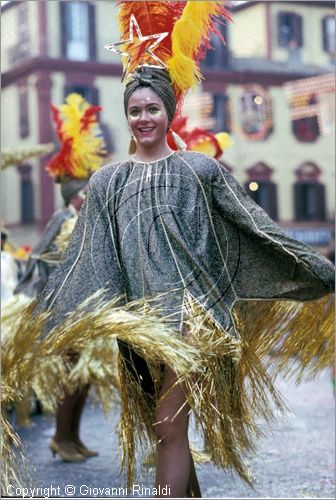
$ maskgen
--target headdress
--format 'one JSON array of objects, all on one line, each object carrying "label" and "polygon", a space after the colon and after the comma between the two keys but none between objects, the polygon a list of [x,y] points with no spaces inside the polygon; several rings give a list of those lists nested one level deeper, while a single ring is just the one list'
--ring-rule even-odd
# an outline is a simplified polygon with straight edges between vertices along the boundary
[{"label": "headdress", "polygon": [[101,167],[103,160],[106,155],[105,145],[102,132],[97,121],[97,114],[102,108],[98,106],[93,106],[86,102],[80,94],[72,93],[65,98],[65,104],[58,106],[51,104],[52,116],[56,126],[56,130],[61,146],[60,150],[48,163],[46,168],[50,175],[54,177],[55,181],[63,183],[70,180],[83,181],[89,179],[92,173]]},{"label": "headdress", "polygon": [[136,69],[140,66],[147,66],[167,69],[175,91],[178,108],[185,93],[202,78],[198,62],[203,58],[210,47],[210,33],[215,33],[224,41],[214,22],[230,18],[223,1],[200,1],[174,2],[166,0],[158,1],[132,1],[120,0],[118,4],[118,20],[121,36],[121,41],[105,46],[106,48],[122,55],[123,71],[123,80],[132,77],[136,77]]}]

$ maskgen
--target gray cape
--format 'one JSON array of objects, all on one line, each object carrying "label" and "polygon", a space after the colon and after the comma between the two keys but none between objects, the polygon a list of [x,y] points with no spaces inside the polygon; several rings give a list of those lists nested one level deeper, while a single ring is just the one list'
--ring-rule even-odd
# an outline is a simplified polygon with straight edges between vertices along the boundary
[{"label": "gray cape", "polygon": [[56,211],[44,229],[38,241],[33,248],[24,273],[14,291],[15,294],[22,293],[29,297],[36,297],[43,290],[54,267],[54,265],[46,262],[39,257],[46,252],[52,252],[56,250],[54,242],[59,233],[64,222],[76,215],[74,208],[69,207],[65,207]]},{"label": "gray cape", "polygon": [[74,229],[63,263],[52,273],[39,300],[37,312],[49,309],[53,312],[47,329],[55,325],[85,299],[98,290],[104,287],[107,299],[117,295],[126,302],[143,297],[156,297],[156,304],[176,329],[180,329],[183,322],[185,294],[194,299],[219,327],[235,336],[237,335],[232,317],[233,304],[240,299],[284,299],[305,300],[316,299],[334,291],[334,267],[329,261],[312,248],[287,236],[246,193],[230,173],[216,161],[203,154],[194,152],[176,152],[155,162],[147,163],[129,160],[106,166],[92,176],[87,196]]}]

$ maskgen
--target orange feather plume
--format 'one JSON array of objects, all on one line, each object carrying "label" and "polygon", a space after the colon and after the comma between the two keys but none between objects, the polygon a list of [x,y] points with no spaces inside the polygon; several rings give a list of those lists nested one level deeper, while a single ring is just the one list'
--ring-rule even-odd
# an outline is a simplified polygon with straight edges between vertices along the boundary
[{"label": "orange feather plume", "polygon": [[[122,0],[117,3],[118,9],[118,23],[122,41],[129,39],[130,21],[131,15],[135,16],[143,37],[160,33],[168,32],[168,36],[163,39],[158,45],[153,52],[161,60],[165,63],[172,54],[172,48],[171,35],[175,22],[181,17],[186,2],[173,2],[165,0],[161,1],[130,1]],[[155,64],[155,61],[145,51],[150,44],[151,40],[138,45],[139,39],[134,32],[134,43],[125,45],[125,49],[131,56],[130,65],[128,69],[129,74],[133,73],[137,66],[144,64]]]},{"label": "orange feather plume", "polygon": [[106,154],[104,139],[97,120],[97,114],[102,108],[98,106],[92,106],[83,99],[79,94],[73,93],[66,97],[66,104],[59,106],[51,104],[52,118],[55,124],[58,137],[61,144],[60,150],[49,162],[46,168],[51,176],[60,180],[66,177],[77,179],[87,179],[95,170],[99,169]]},{"label": "orange feather plume", "polygon": [[[157,65],[148,51],[153,40],[141,41],[138,37],[135,29],[133,29],[133,41],[130,43],[130,20],[132,15],[135,17],[143,37],[168,32],[167,36],[162,39],[153,50],[156,57],[168,68],[174,87],[179,107],[183,96],[187,90],[195,85],[202,77],[198,66],[200,59],[204,57],[207,51],[211,47],[210,42],[211,33],[218,35],[224,43],[224,39],[215,25],[231,18],[224,6],[225,1],[201,1],[177,2],[164,0],[160,1],[137,1],[121,0],[116,4],[119,8],[118,15],[118,20],[121,38],[125,43],[121,48],[121,52],[125,52],[130,55],[127,70],[127,75],[132,74],[137,66],[146,64]],[[125,67],[128,57],[124,56],[122,60]]]}]

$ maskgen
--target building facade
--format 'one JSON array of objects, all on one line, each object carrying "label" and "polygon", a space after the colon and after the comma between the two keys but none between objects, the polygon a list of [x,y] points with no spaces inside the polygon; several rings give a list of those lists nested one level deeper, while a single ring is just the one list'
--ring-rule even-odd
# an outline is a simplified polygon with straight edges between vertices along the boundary
[{"label": "building facade", "polygon": [[233,23],[222,29],[228,45],[208,55],[202,66],[205,76],[203,88],[214,96],[214,114],[217,119],[217,130],[225,130],[232,135],[234,146],[225,152],[224,161],[252,198],[258,203],[293,236],[315,246],[324,254],[330,255],[334,245],[334,216],[335,114],[335,81],[334,74],[335,50],[335,31],[334,6],[332,2],[295,1],[287,2],[250,1],[246,2],[233,2]]},{"label": "building facade", "polygon": [[[284,84],[331,75],[335,58],[335,32],[333,2],[279,2],[232,2],[234,24],[220,26],[227,43],[224,47],[216,38],[212,42],[216,50],[210,51],[202,65],[204,79],[199,89],[213,95],[213,130],[230,132],[234,146],[226,151],[222,160],[254,199],[276,220],[295,235],[319,247],[323,253],[328,253],[333,243],[331,220],[334,214],[334,146],[334,119],[329,119],[327,128],[321,125],[319,92],[307,94],[317,114],[293,120],[290,113],[290,100]],[[112,159],[117,160],[127,157],[129,135],[122,104],[123,87],[120,82],[121,68],[118,56],[104,49],[104,45],[120,39],[117,27],[115,1],[17,0],[2,6],[2,147],[19,147],[56,141],[50,118],[50,101],[59,105],[70,91],[80,92],[90,103],[102,105],[101,123]],[[35,224],[43,227],[61,201],[58,190],[43,169],[48,158],[31,161],[3,173],[2,188],[2,217],[6,225]]]}]

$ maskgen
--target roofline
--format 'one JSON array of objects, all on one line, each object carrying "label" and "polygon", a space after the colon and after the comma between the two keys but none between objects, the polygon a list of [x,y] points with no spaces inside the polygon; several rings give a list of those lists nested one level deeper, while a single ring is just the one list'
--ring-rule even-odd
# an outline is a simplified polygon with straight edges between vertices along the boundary
[{"label": "roofline", "polygon": [[241,11],[249,8],[255,5],[262,3],[268,4],[272,3],[279,4],[279,3],[284,4],[296,4],[319,7],[334,9],[335,5],[334,1],[324,0],[319,1],[315,0],[253,0],[242,4],[234,6],[232,5],[230,9],[233,13]]}]

